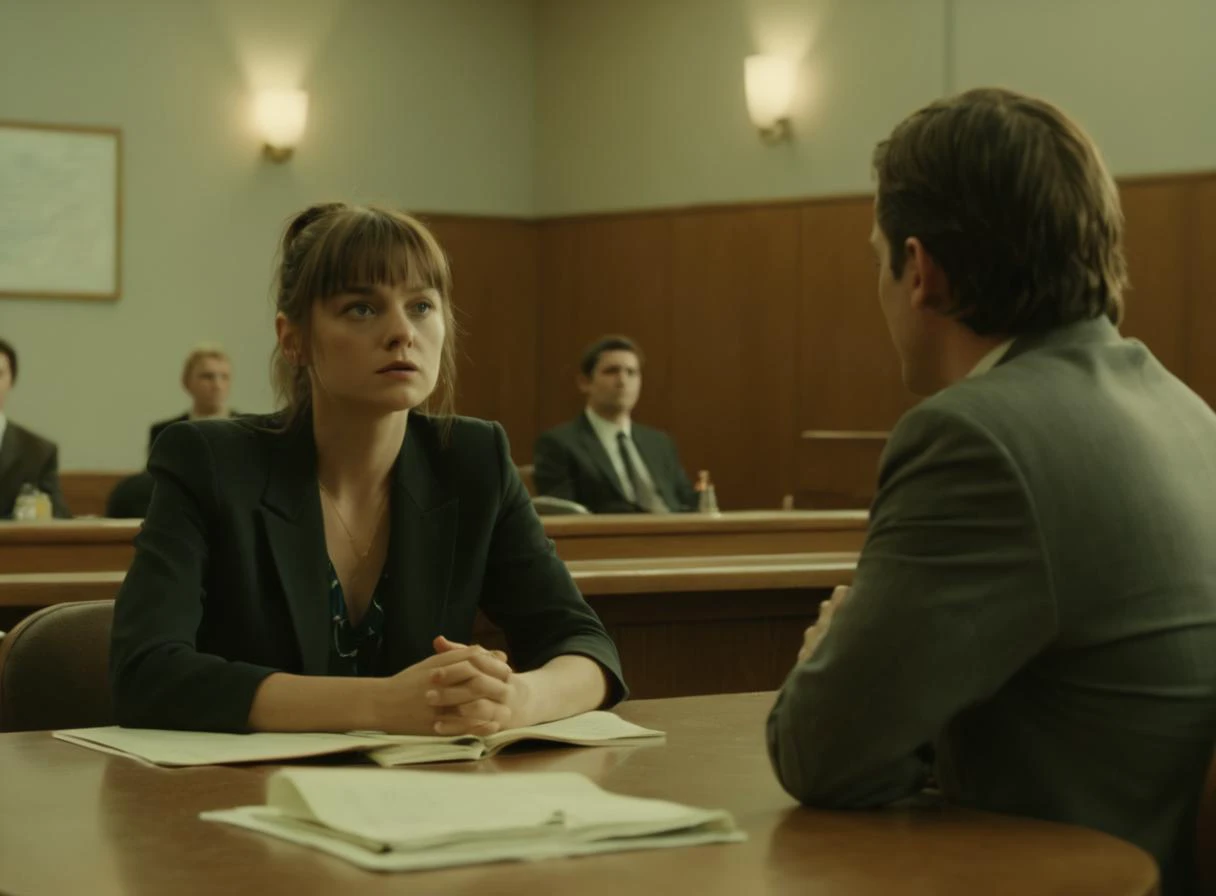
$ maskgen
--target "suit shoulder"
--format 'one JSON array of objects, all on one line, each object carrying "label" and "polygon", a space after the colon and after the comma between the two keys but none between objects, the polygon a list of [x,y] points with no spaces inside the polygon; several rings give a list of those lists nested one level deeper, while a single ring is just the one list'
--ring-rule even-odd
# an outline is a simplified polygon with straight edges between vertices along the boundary
[{"label": "suit shoulder", "polygon": [[412,415],[409,421],[407,438],[426,458],[426,464],[446,487],[460,493],[480,492],[486,483],[496,482],[504,465],[510,463],[509,448],[502,426],[492,421],[464,416],[432,417],[422,414]]},{"label": "suit shoulder", "polygon": [[175,423],[187,421],[190,417],[186,412],[178,415],[152,423],[150,428],[154,430],[163,429]]},{"label": "suit shoulder", "polygon": [[674,442],[671,436],[663,430],[643,424],[634,422],[632,428],[635,437],[640,434],[655,440],[660,440],[668,442]]},{"label": "suit shoulder", "polygon": [[55,452],[58,447],[56,443],[19,424],[15,423],[10,420],[7,425],[8,429],[26,443],[26,451],[36,451],[44,453]]},{"label": "suit shoulder", "polygon": [[576,418],[553,427],[541,433],[537,440],[538,442],[568,444],[574,440],[580,431],[581,418]]},{"label": "suit shoulder", "polygon": [[411,412],[408,426],[421,436],[429,441],[441,442],[445,437],[452,444],[467,444],[476,442],[493,441],[497,430],[502,427],[494,421],[469,416],[455,415],[443,417]]},{"label": "suit shoulder", "polygon": [[946,433],[969,430],[978,431],[987,431],[986,419],[992,404],[990,390],[975,387],[978,380],[959,382],[923,400],[902,415],[891,432],[889,443],[899,443],[909,439],[917,440],[938,437]]},{"label": "suit shoulder", "polygon": [[408,425],[411,432],[430,454],[437,457],[478,458],[484,461],[488,454],[497,454],[500,441],[506,441],[506,435],[501,425],[494,421],[465,416],[434,417],[423,414],[411,414]]},{"label": "suit shoulder", "polygon": [[242,418],[185,420],[168,421],[163,431],[157,436],[154,450],[163,457],[167,453],[171,455],[191,452],[190,443],[205,445],[208,453],[217,466],[222,467],[235,463],[240,466],[247,465],[251,457],[258,457],[265,453],[276,438],[280,437],[279,419],[273,415],[260,415]]},{"label": "suit shoulder", "polygon": [[1026,366],[1017,369],[1012,364],[1000,366],[982,375],[958,382],[925,399],[902,416],[892,431],[883,455],[885,463],[925,451],[997,452],[1008,457],[1017,466],[1028,434],[1040,430],[1043,415],[1053,413],[1048,406],[1054,399],[1043,395],[1026,376]]}]

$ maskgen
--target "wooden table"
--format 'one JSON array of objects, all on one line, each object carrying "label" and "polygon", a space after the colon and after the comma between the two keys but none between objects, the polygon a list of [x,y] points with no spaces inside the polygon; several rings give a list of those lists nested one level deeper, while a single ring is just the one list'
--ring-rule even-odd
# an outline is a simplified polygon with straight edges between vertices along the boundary
[{"label": "wooden table", "polygon": [[[869,517],[864,511],[759,511],[705,515],[700,514],[563,516],[544,517],[544,525],[563,560],[608,559],[631,557],[669,557],[838,552],[860,551]],[[0,522],[0,574],[126,570],[133,555],[132,543],[141,522],[128,520],[63,520],[39,523]]]},{"label": "wooden table", "polygon": [[1148,896],[1157,892],[1155,865],[1144,852],[1109,836],[1080,828],[951,809],[917,809],[831,813],[801,809],[781,791],[769,768],[762,737],[770,693],[636,702],[620,708],[625,718],[669,732],[665,747],[549,749],[442,767],[453,774],[554,770],[581,772],[611,791],[730,810],[748,835],[748,842],[519,864],[501,864],[410,874],[365,872],[334,858],[274,838],[198,820],[198,812],[261,802],[269,767],[163,770],[51,740],[47,733],[0,734],[0,766],[5,772],[0,811],[0,894],[30,896],[65,893],[206,896],[417,893],[470,894],[647,894],[664,892],[733,896],[788,893],[803,896],[1025,896]]},{"label": "wooden table", "polygon": [[[569,561],[568,565],[580,589],[601,618],[619,650],[630,686],[637,697],[664,697],[771,689],[782,684],[800,644],[804,629],[816,619],[819,603],[835,586],[851,584],[857,555],[839,553]],[[0,574],[0,630],[9,629],[35,608],[63,602],[114,598],[125,574],[117,570],[88,573]],[[486,645],[505,646],[501,634],[482,618],[475,636]]]}]

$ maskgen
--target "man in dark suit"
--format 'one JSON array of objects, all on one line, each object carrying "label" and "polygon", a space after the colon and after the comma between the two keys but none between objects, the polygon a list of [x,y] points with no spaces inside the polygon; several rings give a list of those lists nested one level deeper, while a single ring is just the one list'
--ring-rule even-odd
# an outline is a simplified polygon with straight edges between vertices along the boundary
[{"label": "man in dark suit", "polygon": [[642,358],[641,349],[625,336],[606,336],[587,348],[580,363],[579,389],[587,396],[587,408],[578,418],[540,435],[534,446],[534,480],[537,493],[574,501],[595,513],[672,512],[696,510],[697,497],[681,465],[673,440],[666,433],[632,422],[631,414],[640,394]]},{"label": "man in dark suit", "polygon": [[811,630],[768,720],[768,748],[785,789],[808,805],[831,808],[872,807],[910,796],[934,776],[946,799],[964,806],[1089,826],[1131,841],[1157,857],[1166,896],[1193,892],[1195,821],[1216,733],[1216,415],[1141,344],[1117,333],[1125,273],[1119,193],[1090,138],[1057,107],[1004,90],[977,90],[936,102],[902,122],[874,153],[878,185],[872,238],[879,275],[879,301],[910,389],[927,397],[896,425],[883,456],[869,529],[851,589],[838,589]]},{"label": "man in dark suit", "polygon": [[23,485],[30,484],[50,496],[54,517],[69,518],[71,514],[62,495],[58,474],[57,446],[52,442],[8,420],[4,412],[7,397],[16,380],[18,368],[16,350],[7,342],[0,339],[0,518],[8,518],[12,516],[16,499]]},{"label": "man in dark suit", "polygon": [[191,410],[179,415],[153,424],[150,429],[148,447],[149,452],[161,432],[172,424],[192,419],[218,418],[240,416],[237,412],[230,410],[227,405],[231,383],[231,362],[223,348],[217,344],[205,343],[196,347],[188,356],[184,364],[181,380],[183,388],[191,398]]}]

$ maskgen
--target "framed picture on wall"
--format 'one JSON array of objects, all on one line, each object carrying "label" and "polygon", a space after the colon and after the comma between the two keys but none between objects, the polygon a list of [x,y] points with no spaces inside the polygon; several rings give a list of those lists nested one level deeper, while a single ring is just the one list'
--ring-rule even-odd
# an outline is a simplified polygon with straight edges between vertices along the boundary
[{"label": "framed picture on wall", "polygon": [[0,121],[0,297],[117,300],[121,293],[121,134],[119,129]]}]

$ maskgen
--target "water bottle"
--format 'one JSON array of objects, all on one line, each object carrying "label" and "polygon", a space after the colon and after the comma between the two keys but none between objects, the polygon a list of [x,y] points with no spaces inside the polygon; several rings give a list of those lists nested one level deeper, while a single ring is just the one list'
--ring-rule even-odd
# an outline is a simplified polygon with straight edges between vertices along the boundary
[{"label": "water bottle", "polygon": [[36,521],[38,517],[38,502],[39,490],[32,483],[26,483],[21,486],[14,504],[13,517],[14,521]]},{"label": "water bottle", "polygon": [[699,473],[696,489],[698,493],[698,512],[716,515],[719,511],[715,490],[710,478],[708,471],[702,469]]}]

